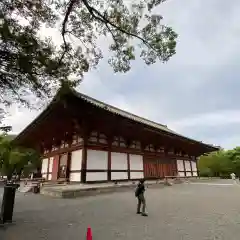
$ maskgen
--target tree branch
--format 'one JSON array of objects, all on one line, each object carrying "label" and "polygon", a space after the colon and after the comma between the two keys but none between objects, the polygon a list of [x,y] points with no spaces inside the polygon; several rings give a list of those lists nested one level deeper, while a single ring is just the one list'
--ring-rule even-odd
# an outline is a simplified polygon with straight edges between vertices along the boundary
[{"label": "tree branch", "polygon": [[[119,31],[123,33],[131,36],[136,38],[140,40],[147,46],[153,50],[156,51],[156,49],[155,49],[143,38],[139,36],[138,35],[125,30],[118,26],[113,23],[97,10],[93,7],[91,7],[87,1],[88,0],[82,0],[82,1],[88,10],[94,18],[104,23],[106,23],[110,25]],[[97,17],[96,15],[97,13]]]},{"label": "tree branch", "polygon": [[108,23],[105,23],[106,26],[108,30],[112,36],[113,39],[117,46],[118,47],[119,47],[119,43],[118,43],[116,38],[114,34],[108,25]]},{"label": "tree branch", "polygon": [[79,0],[70,0],[68,4],[67,10],[62,24],[62,32],[61,32],[65,47],[66,49],[67,47],[67,45],[65,37],[66,31],[66,27],[68,20],[69,17],[73,9],[74,4]]},{"label": "tree branch", "polygon": [[75,2],[76,4],[78,0],[70,0],[68,4],[68,5],[65,15],[62,25],[62,29],[61,34],[63,39],[64,45],[64,52],[63,52],[58,64],[61,64],[62,60],[63,60],[68,49],[68,46],[66,41],[65,34],[67,33],[66,28],[69,17],[73,9]]}]

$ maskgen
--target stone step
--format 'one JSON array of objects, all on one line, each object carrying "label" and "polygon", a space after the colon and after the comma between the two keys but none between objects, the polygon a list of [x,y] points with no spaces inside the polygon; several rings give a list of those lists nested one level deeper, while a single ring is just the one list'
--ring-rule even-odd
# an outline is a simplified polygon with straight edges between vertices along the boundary
[{"label": "stone step", "polygon": [[32,192],[34,187],[35,186],[25,185],[27,186],[20,187],[18,190],[19,192],[24,193]]},{"label": "stone step", "polygon": [[[74,198],[86,196],[92,196],[100,194],[112,193],[117,192],[130,190],[134,191],[135,187],[136,189],[136,184],[128,184],[123,184],[89,184],[85,184],[71,185],[51,187],[42,187],[40,191],[40,193],[46,196],[61,198]],[[146,187],[151,188],[155,188],[155,187],[159,188],[164,186],[163,181],[159,181],[157,184],[155,180],[153,183],[146,183]]]}]

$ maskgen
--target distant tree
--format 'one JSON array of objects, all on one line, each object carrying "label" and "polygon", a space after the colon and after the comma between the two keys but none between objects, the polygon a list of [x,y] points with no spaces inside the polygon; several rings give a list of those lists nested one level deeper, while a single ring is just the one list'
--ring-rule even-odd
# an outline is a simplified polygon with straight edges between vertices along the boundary
[{"label": "distant tree", "polygon": [[231,164],[233,170],[235,174],[239,177],[240,177],[240,147],[237,147],[231,150],[227,151],[227,157],[229,160]]},{"label": "distant tree", "polygon": [[213,174],[210,168],[204,168],[200,170],[200,176],[203,177],[213,177]]},{"label": "distant tree", "polygon": [[222,153],[223,152],[214,152],[200,157],[198,164],[199,170],[201,175],[203,172],[205,176],[207,172],[208,174],[209,172],[209,176],[219,176],[221,171],[221,167],[220,160]]},{"label": "distant tree", "polygon": [[198,164],[200,173],[200,175],[216,176],[216,177],[220,176],[225,177],[229,177],[232,172],[234,172],[239,178],[240,176],[240,147],[237,147],[231,150],[222,150],[205,155],[200,157]]},{"label": "distant tree", "polygon": [[[111,54],[108,60],[115,72],[125,72],[130,69],[132,61],[139,55],[147,65],[155,63],[159,60],[166,63],[175,53],[177,35],[170,27],[163,25],[162,16],[155,9],[166,0],[143,0],[135,1],[113,0],[80,0],[0,0],[0,92],[1,102],[10,103],[14,100],[24,103],[28,103],[27,97],[30,92],[41,98],[51,96],[52,90],[59,86],[62,81],[69,81],[74,87],[82,80],[83,74],[98,64],[103,55],[97,40],[101,37],[111,37],[112,43],[108,46]],[[59,46],[49,37],[39,36],[43,26],[58,29],[61,34],[61,45]]]},{"label": "distant tree", "polygon": [[40,160],[38,153],[31,149],[27,149],[16,147],[9,138],[6,137],[6,135],[1,135],[0,138],[0,173],[3,175],[7,176],[8,180],[11,180],[13,175],[16,175],[20,177],[22,173],[25,169],[29,169],[29,165],[33,169],[39,166]]}]

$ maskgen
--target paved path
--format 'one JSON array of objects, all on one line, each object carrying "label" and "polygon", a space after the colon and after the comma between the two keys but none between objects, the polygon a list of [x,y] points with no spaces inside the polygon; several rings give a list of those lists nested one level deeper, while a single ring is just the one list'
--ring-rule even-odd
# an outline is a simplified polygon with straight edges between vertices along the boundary
[{"label": "paved path", "polygon": [[[38,195],[25,195],[22,192],[17,194],[16,206],[14,216],[16,224],[8,227],[6,229],[0,228],[0,240],[36,240],[40,239],[57,240],[84,240],[86,232],[87,226],[91,225],[93,232],[93,240],[201,240],[211,239],[226,240],[238,240],[240,235],[240,187],[237,185],[227,185],[231,182],[226,181],[227,186],[204,184],[182,184],[160,189],[147,189],[147,198],[149,217],[143,217],[135,214],[136,206],[136,200],[133,192],[124,192],[85,198],[73,199],[54,199]],[[220,183],[224,184],[222,180]]]}]

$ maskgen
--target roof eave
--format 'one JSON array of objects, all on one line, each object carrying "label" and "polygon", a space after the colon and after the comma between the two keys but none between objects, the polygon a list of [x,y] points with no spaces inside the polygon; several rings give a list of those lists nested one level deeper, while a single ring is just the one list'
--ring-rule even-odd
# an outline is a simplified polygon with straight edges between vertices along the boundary
[{"label": "roof eave", "polygon": [[[51,111],[53,106],[63,99],[63,96],[67,94],[67,95],[70,94],[78,98],[78,99],[82,99],[81,97],[81,93],[78,93],[76,90],[72,89],[68,89],[64,91],[59,90],[58,92],[53,99],[42,113],[39,114],[36,119],[35,119],[18,135],[16,137],[13,141],[16,143],[20,143],[27,133],[42,119]],[[197,144],[203,147],[207,150],[207,149],[210,150],[205,152],[211,152],[220,150],[217,147],[203,143],[199,141],[194,140],[173,132],[164,130],[165,129],[159,129],[152,126],[145,124],[147,123],[137,121],[133,119],[126,117],[124,117],[130,120],[134,121],[147,127],[148,128],[153,128],[155,132],[162,133],[180,139],[178,140],[188,141],[194,144]],[[106,111],[110,112],[112,112],[107,109],[103,109]],[[119,115],[123,117],[125,116]],[[87,95],[82,94],[85,96]]]},{"label": "roof eave", "polygon": [[46,109],[41,112],[31,123],[16,136],[13,140],[14,143],[17,144],[21,144],[22,139],[23,140],[27,133],[31,131],[34,126],[50,112],[52,108],[57,102],[56,103],[54,98],[50,103],[46,108]]}]

